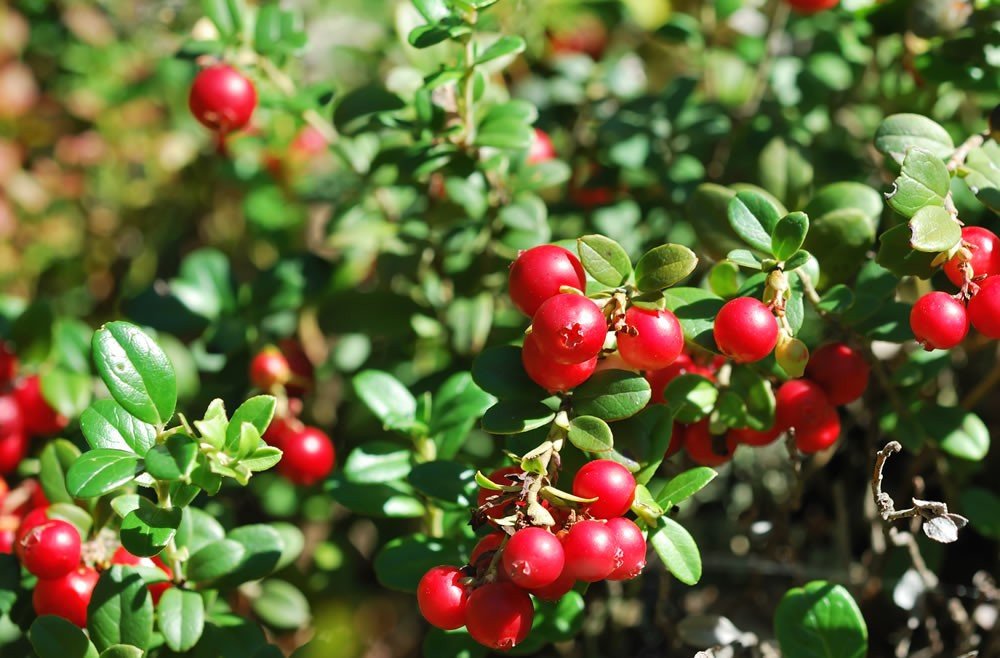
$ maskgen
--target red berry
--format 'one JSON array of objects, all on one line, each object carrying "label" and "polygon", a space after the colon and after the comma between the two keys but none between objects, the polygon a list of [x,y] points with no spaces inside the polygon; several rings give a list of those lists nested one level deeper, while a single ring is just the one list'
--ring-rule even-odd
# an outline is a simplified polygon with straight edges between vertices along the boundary
[{"label": "red berry", "polygon": [[638,526],[632,521],[624,517],[610,518],[606,524],[613,534],[616,543],[622,553],[621,564],[608,576],[608,580],[626,580],[634,578],[640,574],[646,564],[646,542]]},{"label": "red berry", "polygon": [[251,81],[235,69],[225,64],[217,64],[201,70],[197,75],[191,87],[189,98],[189,108],[196,119],[210,129],[225,132],[242,129],[249,122],[257,103],[256,89]]},{"label": "red berry", "polygon": [[528,152],[526,163],[534,165],[554,159],[556,155],[554,147],[550,138],[546,132],[536,128],[534,131],[534,138]]},{"label": "red berry", "polygon": [[526,372],[531,379],[540,386],[551,392],[565,392],[581,384],[589,378],[595,370],[598,360],[596,356],[589,361],[573,364],[561,364],[547,357],[538,346],[534,334],[529,334],[525,339],[522,351],[522,363]]},{"label": "red berry", "polygon": [[22,541],[32,529],[49,521],[48,511],[47,507],[37,507],[24,515],[17,529],[15,537],[14,551],[22,560]]},{"label": "red berry", "polygon": [[675,315],[669,310],[649,310],[633,306],[626,310],[625,319],[627,326],[639,332],[634,336],[625,332],[619,332],[617,339],[618,350],[624,360],[636,368],[644,370],[659,370],[672,364],[681,355],[684,345],[683,331]]},{"label": "red berry", "polygon": [[[962,239],[970,248],[972,256],[968,262],[975,277],[1000,275],[1000,237],[985,228],[973,226],[967,226],[962,229]],[[944,271],[951,282],[957,286],[962,286],[965,282],[965,276],[960,268],[961,262],[957,256],[945,263]]]},{"label": "red berry", "polygon": [[823,389],[831,403],[835,405],[844,405],[861,397],[867,387],[870,374],[870,365],[859,352],[842,343],[830,343],[819,348],[812,354],[806,369],[806,376],[816,383]]},{"label": "red berry", "polygon": [[665,403],[664,392],[666,387],[676,378],[684,374],[696,374],[714,382],[716,378],[713,370],[694,363],[690,356],[682,353],[673,364],[659,370],[645,372],[644,376],[650,384],[651,392],[651,403]]},{"label": "red berry", "polygon": [[553,245],[541,245],[522,252],[511,266],[509,274],[509,294],[515,306],[529,317],[534,315],[543,302],[559,294],[561,287],[566,286],[584,291],[586,287],[586,275],[581,263],[575,255],[564,248]]},{"label": "red berry", "polygon": [[481,558],[499,549],[504,539],[507,535],[502,532],[494,532],[485,536],[479,540],[473,549],[470,555],[469,564],[475,567]]},{"label": "red berry", "polygon": [[775,428],[784,431],[794,428],[798,429],[809,424],[811,417],[824,412],[831,404],[822,388],[812,381],[800,379],[788,381],[781,385],[776,393],[776,417]]},{"label": "red berry", "polygon": [[164,592],[172,586],[170,580],[173,576],[173,572],[163,561],[158,555],[152,558],[135,556],[128,551],[121,545],[113,555],[111,561],[112,564],[129,566],[138,566],[158,569],[164,573],[168,580],[146,585],[149,591],[155,606],[158,602]]},{"label": "red berry", "polygon": [[610,460],[600,459],[591,461],[580,468],[573,480],[572,491],[574,495],[584,498],[598,498],[595,502],[588,504],[585,509],[594,518],[607,519],[621,516],[627,512],[633,502],[636,485],[633,475],[623,465]]},{"label": "red berry", "polygon": [[533,604],[528,593],[515,585],[507,582],[496,582],[484,585],[476,590],[469,596],[465,619],[466,628],[473,639],[479,643],[490,648],[502,651],[511,649],[525,640],[531,630],[534,614]]},{"label": "red berry", "polygon": [[70,572],[80,564],[81,554],[81,538],[77,528],[64,521],[55,519],[33,527],[21,540],[21,556],[22,562],[27,570],[40,578],[49,579],[60,577]]},{"label": "red berry", "polygon": [[333,469],[335,462],[335,451],[332,443],[328,436],[318,428],[307,426],[297,433],[286,437],[283,448],[283,455],[278,465],[278,472],[295,484],[306,486],[314,484],[325,478]]},{"label": "red berry", "polygon": [[0,554],[10,554],[14,553],[14,546],[16,539],[16,532],[21,520],[17,516],[10,514],[5,514],[0,517]]},{"label": "red berry", "polygon": [[566,563],[566,570],[574,579],[586,582],[595,582],[606,578],[622,564],[622,556],[613,534],[604,522],[593,520],[584,520],[573,525],[563,539],[563,545]]},{"label": "red berry", "polygon": [[801,13],[810,14],[834,8],[839,4],[840,0],[786,0],[792,8]]},{"label": "red berry", "polygon": [[514,532],[503,551],[502,560],[503,568],[512,582],[521,587],[527,589],[542,587],[550,584],[556,580],[562,572],[565,558],[562,544],[550,531],[537,527],[528,527]]},{"label": "red berry", "polygon": [[320,131],[311,125],[306,125],[301,128],[293,140],[290,145],[290,151],[292,155],[296,157],[309,158],[320,154],[327,150],[328,143],[326,139]]},{"label": "red berry", "polygon": [[82,628],[86,627],[87,617],[87,608],[99,577],[98,572],[90,567],[82,566],[59,578],[38,581],[32,599],[35,612],[39,615],[53,615],[61,617]]},{"label": "red berry", "polygon": [[737,443],[758,447],[770,444],[782,434],[782,430],[775,424],[771,429],[760,431],[749,428],[734,428],[730,430],[728,434],[729,438]]},{"label": "red berry", "polygon": [[7,344],[0,343],[0,388],[6,388],[13,382],[16,376],[18,367],[18,359],[16,355]]},{"label": "red berry", "polygon": [[709,421],[706,419],[692,425],[687,426],[684,432],[684,447],[691,459],[699,465],[712,467],[719,466],[731,460],[738,444],[732,435],[728,434],[724,437],[711,434],[709,426]]},{"label": "red berry", "polygon": [[437,566],[426,572],[418,584],[417,599],[420,612],[431,625],[444,630],[452,630],[464,626],[469,596],[467,589],[459,582],[464,576],[460,570],[451,566]]},{"label": "red berry", "polygon": [[679,423],[673,422],[672,427],[670,442],[667,449],[664,454],[664,459],[667,459],[678,453],[684,445],[684,440],[685,426]]},{"label": "red berry", "polygon": [[607,332],[607,322],[599,307],[589,298],[575,294],[559,294],[543,302],[534,316],[532,322],[532,335],[537,345],[550,360],[563,364],[575,364],[588,361],[598,356],[603,347]]},{"label": "red berry", "polygon": [[[487,478],[497,484],[507,486],[514,486],[522,481],[519,479],[512,479],[507,476],[512,475],[519,475],[523,473],[520,467],[516,466],[508,466],[493,471]],[[511,513],[510,504],[492,506],[484,512],[488,517],[496,519],[509,515]],[[505,494],[503,492],[480,488],[478,494],[477,501],[477,505],[481,507],[497,496]]]},{"label": "red berry", "polygon": [[275,347],[267,347],[257,353],[251,361],[249,372],[251,383],[256,387],[265,391],[271,390],[277,386],[282,386],[290,380],[292,373],[288,362],[279,350]]},{"label": "red berry", "polygon": [[970,321],[965,306],[953,297],[944,292],[936,291],[922,296],[912,308],[910,316],[910,325],[916,339],[926,350],[941,349],[950,349],[960,344],[967,335]]},{"label": "red berry", "polygon": [[303,431],[305,426],[298,419],[291,417],[275,417],[265,431],[262,438],[269,445],[281,449],[289,436],[293,436]]},{"label": "red berry", "polygon": [[7,474],[15,472],[28,453],[28,446],[29,442],[25,434],[9,434],[0,436],[0,473]]},{"label": "red berry", "polygon": [[14,395],[6,394],[0,395],[0,437],[4,437],[12,435],[19,435],[24,433],[24,417],[21,408]]},{"label": "red berry", "polygon": [[729,301],[720,309],[715,320],[714,335],[716,343],[721,352],[735,361],[742,363],[756,362],[764,358],[772,352],[777,342],[779,330],[778,323],[771,311],[759,300],[747,297],[740,297]]},{"label": "red berry", "polygon": [[286,386],[286,393],[292,397],[302,397],[312,386],[315,374],[313,365],[300,343],[291,337],[280,341],[278,345],[287,362],[291,369],[292,379]]},{"label": "red berry", "polygon": [[564,567],[563,571],[557,579],[548,585],[538,588],[531,589],[530,593],[537,598],[547,601],[558,601],[572,589],[577,582],[570,569]]},{"label": "red berry", "polygon": [[60,432],[68,425],[68,420],[51,407],[42,394],[39,376],[31,376],[21,380],[14,390],[14,396],[21,411],[25,432],[30,436],[49,436]]},{"label": "red berry", "polygon": [[1000,276],[993,276],[981,282],[979,291],[973,296],[968,305],[968,314],[972,324],[978,331],[989,338],[1000,339]]},{"label": "red berry", "polygon": [[830,447],[839,439],[841,428],[840,420],[835,408],[828,406],[811,419],[809,423],[803,425],[795,430],[795,439],[798,450],[804,453],[815,453]]}]

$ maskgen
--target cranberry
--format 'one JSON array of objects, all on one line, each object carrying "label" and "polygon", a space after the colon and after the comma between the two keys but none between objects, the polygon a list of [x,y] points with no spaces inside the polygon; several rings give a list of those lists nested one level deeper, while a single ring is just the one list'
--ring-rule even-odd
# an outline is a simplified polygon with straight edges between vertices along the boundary
[{"label": "cranberry", "polygon": [[562,544],[550,531],[537,527],[528,527],[514,532],[503,551],[502,560],[503,568],[512,582],[521,587],[527,589],[542,587],[550,584],[558,578],[562,572],[565,558]]},{"label": "cranberry", "polygon": [[623,465],[611,460],[600,459],[587,462],[575,475],[572,485],[572,494],[584,498],[598,498],[595,502],[588,504],[585,509],[591,515],[596,518],[605,519],[621,516],[627,512],[633,502],[636,485],[634,477]]},{"label": "cranberry", "polygon": [[257,95],[253,83],[241,73],[226,64],[217,64],[201,70],[197,75],[191,87],[189,98],[189,108],[196,119],[209,129],[227,132],[240,129],[247,125],[257,104]]},{"label": "cranberry", "polygon": [[60,432],[68,425],[68,420],[51,407],[42,395],[39,376],[31,376],[22,380],[14,389],[14,396],[21,411],[26,433],[31,436],[49,436]]},{"label": "cranberry", "polygon": [[617,339],[618,350],[624,360],[636,368],[644,370],[657,370],[668,367],[680,356],[684,346],[684,334],[676,317],[670,310],[650,310],[632,306],[625,312],[625,321],[628,327],[638,332],[635,336],[625,332],[619,332]]},{"label": "cranberry", "polygon": [[459,582],[464,576],[460,570],[451,566],[437,566],[426,572],[419,582],[417,590],[417,599],[420,612],[431,625],[444,630],[456,629],[464,625],[469,597],[467,589]]},{"label": "cranberry", "polygon": [[565,392],[581,384],[591,376],[596,368],[598,360],[596,356],[589,361],[575,364],[561,364],[547,357],[543,351],[538,347],[534,334],[529,334],[525,339],[522,351],[522,363],[526,372],[531,379],[540,386],[551,392]]},{"label": "cranberry", "polygon": [[578,294],[559,294],[543,302],[534,316],[532,322],[532,335],[537,345],[550,360],[563,364],[574,364],[588,361],[598,356],[603,347],[607,332],[606,320],[598,305],[588,298]]},{"label": "cranberry", "polygon": [[289,436],[293,436],[303,431],[305,427],[298,419],[291,417],[275,417],[265,431],[262,438],[269,445],[281,449]]},{"label": "cranberry", "polygon": [[465,618],[465,625],[472,638],[479,643],[490,648],[502,651],[511,649],[525,640],[531,629],[534,616],[534,608],[529,594],[512,583],[504,582],[496,582],[484,585],[472,592],[468,600]]},{"label": "cranberry", "polygon": [[[523,473],[520,467],[516,466],[508,466],[495,470],[487,478],[499,485],[509,486],[516,485],[521,480],[508,478],[509,475],[519,475]],[[485,513],[488,517],[496,519],[509,515],[511,511],[509,502],[504,504],[493,506],[487,509]],[[477,505],[481,507],[497,496],[504,494],[504,492],[480,488],[478,494],[477,501]]]},{"label": "cranberry", "polygon": [[81,538],[77,529],[65,521],[54,519],[33,527],[20,541],[22,562],[27,570],[40,578],[49,579],[61,577],[71,571],[80,564],[81,554]]},{"label": "cranberry", "polygon": [[[967,226],[962,229],[962,241],[968,246],[972,256],[968,263],[975,277],[1000,275],[1000,237],[985,228],[973,226]],[[944,271],[951,282],[957,286],[962,286],[965,282],[965,276],[960,266],[962,261],[956,256],[944,264]]]},{"label": "cranberry", "polygon": [[538,588],[531,589],[530,593],[537,598],[547,601],[558,601],[572,589],[577,582],[570,569],[564,567],[563,571],[557,579],[548,585]]},{"label": "cranberry", "polygon": [[90,567],[82,566],[59,578],[53,579],[39,580],[35,588],[32,601],[35,612],[39,615],[53,615],[61,617],[82,628],[86,627],[87,617],[87,608],[99,577],[98,572]]},{"label": "cranberry", "polygon": [[969,328],[969,319],[965,306],[953,297],[944,292],[936,291],[922,296],[912,308],[910,316],[910,325],[916,339],[926,350],[941,349],[950,349],[960,344],[966,336]]},{"label": "cranberry", "polygon": [[21,409],[14,395],[6,394],[0,394],[0,437],[4,437],[12,435],[19,435],[24,433],[24,417]]},{"label": "cranberry", "polygon": [[28,512],[21,520],[16,532],[15,539],[14,550],[20,560],[22,555],[22,549],[21,545],[22,541],[32,529],[49,521],[48,511],[47,507],[38,507]]},{"label": "cranberry", "polygon": [[870,365],[859,352],[842,343],[829,343],[816,350],[811,356],[806,369],[806,375],[823,389],[831,403],[835,405],[844,405],[861,397],[867,387],[870,374]]},{"label": "cranberry", "polygon": [[760,431],[749,428],[734,428],[729,431],[728,435],[730,439],[736,443],[758,447],[770,444],[782,434],[782,430],[775,424],[773,427],[767,430]]},{"label": "cranberry", "polygon": [[480,539],[472,550],[469,561],[469,565],[476,566],[480,559],[484,556],[494,552],[499,549],[507,535],[502,532],[493,532]]},{"label": "cranberry", "polygon": [[840,420],[835,408],[829,405],[816,415],[810,418],[808,423],[796,428],[795,433],[796,448],[803,453],[815,453],[830,447],[839,439],[841,428]]},{"label": "cranberry", "polygon": [[839,4],[840,0],[787,0],[788,4],[794,9],[800,13],[809,14],[831,9],[835,7]]},{"label": "cranberry", "polygon": [[684,447],[690,458],[699,465],[714,467],[719,466],[731,460],[738,444],[732,435],[728,434],[724,437],[711,434],[709,426],[709,421],[706,419],[692,425],[687,426],[684,432]]},{"label": "cranberry", "polygon": [[781,385],[776,393],[776,418],[775,427],[783,431],[794,428],[798,429],[808,424],[811,417],[824,412],[831,404],[822,388],[813,381],[798,379],[788,381]]},{"label": "cranberry", "polygon": [[659,370],[645,372],[644,376],[650,384],[651,392],[651,403],[665,403],[664,392],[666,387],[676,378],[684,374],[694,374],[702,376],[711,381],[715,382],[715,371],[697,364],[687,354],[681,354],[674,363],[667,367]]},{"label": "cranberry", "polygon": [[282,386],[290,380],[292,373],[288,362],[282,354],[276,347],[271,346],[265,348],[256,354],[250,363],[249,374],[251,382],[254,386],[268,392],[278,386]]},{"label": "cranberry", "polygon": [[581,263],[575,255],[564,248],[553,245],[541,245],[522,252],[511,266],[509,274],[509,294],[515,306],[529,317],[534,315],[543,302],[559,294],[561,287],[565,286],[584,291],[586,287],[586,276]]},{"label": "cranberry", "polygon": [[335,464],[335,450],[330,438],[318,428],[307,426],[298,432],[285,437],[283,448],[283,455],[278,465],[278,472],[295,484],[308,486],[323,480],[332,470]]},{"label": "cranberry", "polygon": [[291,337],[280,341],[278,346],[285,358],[291,370],[291,381],[286,384],[286,393],[292,397],[302,397],[312,386],[314,379],[314,367],[308,356],[299,342]]},{"label": "cranberry", "polygon": [[534,138],[528,152],[526,163],[533,165],[551,160],[556,157],[555,149],[549,136],[546,132],[536,128],[534,131]]},{"label": "cranberry", "polygon": [[714,335],[716,343],[721,352],[735,361],[742,363],[748,363],[761,360],[772,352],[777,342],[779,330],[777,321],[771,311],[761,301],[747,297],[740,297],[729,301],[718,312],[714,326]]},{"label": "cranberry", "polygon": [[18,359],[16,355],[8,345],[4,343],[0,343],[0,388],[6,388],[13,382],[16,376],[18,368]]},{"label": "cranberry", "polygon": [[9,434],[11,435],[0,436],[0,473],[6,474],[15,472],[28,453],[28,446],[29,442],[27,438],[24,434]]},{"label": "cranberry", "polygon": [[306,125],[301,128],[293,140],[290,145],[290,152],[295,157],[307,159],[320,154],[326,151],[328,144],[326,139],[320,131],[311,125]]},{"label": "cranberry", "polygon": [[983,281],[977,294],[973,296],[968,305],[968,312],[972,325],[981,333],[989,338],[1000,339],[1000,276],[992,276]]},{"label": "cranberry", "polygon": [[637,577],[645,567],[646,547],[646,542],[639,527],[632,521],[624,517],[610,518],[606,524],[613,534],[616,543],[622,553],[621,564],[608,576],[608,580],[627,580]]},{"label": "cranberry", "polygon": [[573,525],[563,539],[566,564],[566,569],[574,579],[586,582],[595,582],[606,578],[621,565],[621,556],[613,534],[604,522],[592,520],[584,520]]},{"label": "cranberry", "polygon": [[0,554],[10,554],[14,553],[17,529],[20,523],[20,518],[11,514],[0,515]]},{"label": "cranberry", "polygon": [[163,561],[158,555],[151,558],[134,556],[122,546],[116,550],[112,557],[111,563],[116,565],[135,566],[158,569],[164,573],[168,580],[146,585],[149,591],[155,606],[158,603],[163,593],[173,585],[170,581],[173,576],[173,572]]},{"label": "cranberry", "polygon": [[664,459],[667,459],[678,453],[684,445],[685,426],[679,423],[675,422],[672,425],[672,429],[670,442],[664,454]]}]

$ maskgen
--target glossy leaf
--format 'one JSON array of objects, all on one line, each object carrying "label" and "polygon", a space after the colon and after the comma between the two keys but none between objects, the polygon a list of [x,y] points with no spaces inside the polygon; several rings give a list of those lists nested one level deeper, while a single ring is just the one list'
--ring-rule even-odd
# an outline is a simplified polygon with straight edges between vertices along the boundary
[{"label": "glossy leaf", "polygon": [[614,446],[612,432],[610,428],[604,420],[593,416],[578,416],[570,421],[567,437],[572,444],[584,452],[599,453],[610,451]]},{"label": "glossy leaf", "polygon": [[814,581],[801,588],[793,588],[786,593],[777,607],[774,621],[775,633],[783,654],[806,658],[827,658],[834,655],[840,658],[862,658],[867,655],[868,647],[867,627],[855,601],[843,587],[823,581]]},{"label": "glossy leaf", "polygon": [[147,472],[156,479],[166,481],[173,481],[188,478],[195,465],[195,461],[198,454],[198,446],[195,440],[190,437],[179,434],[175,434],[168,437],[164,443],[156,445],[145,454],[145,464]]},{"label": "glossy leaf", "polygon": [[651,531],[648,540],[660,558],[666,568],[681,582],[688,585],[694,585],[700,580],[702,572],[702,565],[700,553],[694,540],[688,532],[679,524],[668,516],[662,516],[659,520],[656,528]]},{"label": "glossy leaf", "polygon": [[913,148],[920,148],[940,159],[949,157],[955,148],[953,141],[945,129],[929,118],[916,114],[896,114],[888,117],[880,124],[875,136],[875,147],[882,153],[891,157],[898,162],[902,162],[908,151]]},{"label": "glossy leaf", "polygon": [[98,658],[98,651],[81,629],[61,617],[45,615],[36,619],[29,629],[28,634],[32,647],[39,658]]},{"label": "glossy leaf", "polygon": [[698,258],[690,249],[681,245],[667,244],[655,248],[645,253],[636,264],[635,271],[636,285],[642,291],[650,292],[664,289],[673,286],[687,278],[697,268]]},{"label": "glossy leaf", "polygon": [[945,209],[935,206],[927,206],[915,211],[909,223],[911,234],[910,243],[913,249],[927,253],[934,253],[947,252],[957,245],[962,239],[961,227]]},{"label": "glossy leaf", "polygon": [[187,575],[190,580],[197,582],[208,582],[213,581],[234,571],[241,563],[246,552],[241,543],[227,539],[219,539],[202,546],[192,554],[187,564]]},{"label": "glossy leaf", "polygon": [[95,449],[82,454],[66,472],[66,488],[73,497],[82,498],[93,498],[114,490],[130,482],[144,470],[143,463],[137,455],[125,451],[108,449]]},{"label": "glossy leaf", "polygon": [[950,187],[950,175],[945,165],[939,158],[924,150],[915,148],[907,152],[902,165],[900,176],[896,179],[893,189],[887,197],[889,205],[904,217],[913,217],[917,211],[927,206],[943,206]]},{"label": "glossy leaf", "polygon": [[777,260],[785,261],[798,251],[803,244],[809,230],[809,217],[803,212],[794,212],[780,219],[776,225],[772,234],[771,252]]},{"label": "glossy leaf", "polygon": [[650,400],[651,394],[649,383],[641,376],[628,371],[616,370],[606,370],[596,373],[588,380],[574,390],[573,407],[575,413],[582,416],[590,415],[606,421],[619,420],[637,414]]},{"label": "glossy leaf", "polygon": [[155,425],[163,425],[173,414],[177,398],[177,386],[173,367],[163,351],[152,339],[135,326],[124,322],[111,322],[96,332],[93,339],[94,360],[98,371],[116,401],[129,413],[144,422]]},{"label": "glossy leaf", "polygon": [[194,647],[202,637],[205,621],[205,604],[200,593],[173,587],[163,593],[157,607],[158,627],[164,638],[166,645],[175,652],[185,652]]},{"label": "glossy leaf", "polygon": [[166,509],[158,507],[146,498],[140,498],[138,508],[129,513],[122,521],[120,533],[122,543],[129,552],[140,557],[150,557],[160,553],[174,536],[181,522],[182,511],[178,508]]},{"label": "glossy leaf", "polygon": [[115,644],[128,644],[144,649],[150,646],[153,630],[153,604],[147,588],[141,576],[133,569],[116,565],[102,573],[93,592],[87,611],[87,626],[91,639],[99,650],[103,650]]},{"label": "glossy leaf", "polygon": [[581,262],[588,273],[598,282],[611,287],[618,287],[627,282],[632,273],[631,260],[623,247],[613,240],[601,235],[588,235],[578,239],[577,244]]},{"label": "glossy leaf", "polygon": [[711,468],[698,466],[683,472],[672,478],[665,484],[656,497],[658,504],[665,509],[672,507],[687,499],[702,489],[718,476],[717,472]]},{"label": "glossy leaf", "polygon": [[750,246],[765,253],[771,253],[772,240],[771,236],[781,216],[778,209],[763,195],[750,191],[738,192],[729,203],[727,210],[730,225],[737,234]]},{"label": "glossy leaf", "polygon": [[543,404],[534,402],[510,400],[502,400],[485,411],[482,420],[482,429],[493,434],[516,434],[544,426],[555,418],[555,413]]},{"label": "glossy leaf", "polygon": [[114,400],[98,400],[83,412],[80,421],[82,431],[90,446],[95,449],[104,448],[128,451],[143,455],[154,445],[157,431],[153,425],[142,421],[132,415]]}]

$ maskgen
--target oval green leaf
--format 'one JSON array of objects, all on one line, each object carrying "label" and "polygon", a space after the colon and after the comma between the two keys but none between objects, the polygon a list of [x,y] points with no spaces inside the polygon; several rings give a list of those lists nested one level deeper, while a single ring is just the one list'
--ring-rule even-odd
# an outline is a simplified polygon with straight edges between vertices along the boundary
[{"label": "oval green leaf", "polygon": [[841,586],[822,581],[814,581],[801,588],[793,588],[786,593],[779,604],[775,614],[774,627],[783,655],[805,658],[862,658],[867,655],[868,645],[867,627],[856,603],[849,593]]},{"label": "oval green leaf", "polygon": [[578,416],[570,421],[568,432],[568,439],[575,446],[585,452],[598,453],[610,451],[614,448],[612,431],[605,421],[593,416]]},{"label": "oval green leaf", "polygon": [[627,253],[622,246],[615,241],[602,235],[587,235],[578,239],[577,246],[581,261],[585,269],[596,281],[607,286],[614,287],[620,286],[627,282],[632,273],[631,261]]},{"label": "oval green leaf", "polygon": [[66,487],[71,496],[78,498],[94,498],[114,490],[130,482],[144,470],[141,459],[135,454],[119,450],[105,449],[96,449],[83,454],[69,468],[66,475]]},{"label": "oval green leaf", "polygon": [[155,425],[163,425],[173,414],[177,399],[177,386],[173,367],[163,350],[148,336],[134,325],[124,322],[110,322],[95,333],[92,344],[95,364],[102,379],[117,402],[132,415],[145,422]]},{"label": "oval green leaf", "polygon": [[198,593],[173,587],[164,592],[157,607],[158,626],[168,647],[175,652],[185,652],[194,647],[202,636],[205,622],[205,609],[203,597]]},{"label": "oval green leaf", "polygon": [[667,244],[654,248],[643,255],[636,264],[635,270],[636,284],[639,290],[646,292],[656,291],[671,287],[687,278],[697,267],[698,259],[694,252],[684,246],[675,244]]},{"label": "oval green leaf", "polygon": [[574,412],[582,416],[593,416],[606,421],[620,420],[634,415],[643,409],[650,400],[651,392],[648,381],[640,375],[629,371],[617,370],[606,370],[597,373],[583,384],[575,389],[572,401]]}]

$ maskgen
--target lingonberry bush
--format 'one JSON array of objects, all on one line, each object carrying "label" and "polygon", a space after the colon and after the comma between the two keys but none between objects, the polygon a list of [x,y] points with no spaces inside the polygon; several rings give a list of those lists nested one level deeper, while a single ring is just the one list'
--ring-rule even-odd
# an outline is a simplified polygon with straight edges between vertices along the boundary
[{"label": "lingonberry bush", "polygon": [[461,656],[510,655],[991,656],[1000,652],[997,579],[1000,506],[990,434],[1000,421],[1000,224],[1000,6],[994,0],[611,0],[603,3],[495,0],[414,0],[291,4],[261,1],[51,3],[21,0],[0,10],[0,656]]}]

